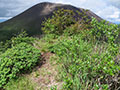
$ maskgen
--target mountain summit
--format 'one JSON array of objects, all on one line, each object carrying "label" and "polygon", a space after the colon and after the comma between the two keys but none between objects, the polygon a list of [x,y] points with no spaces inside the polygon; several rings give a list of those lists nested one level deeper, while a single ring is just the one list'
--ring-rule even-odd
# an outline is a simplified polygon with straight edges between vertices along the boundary
[{"label": "mountain summit", "polygon": [[[44,3],[40,3],[32,7],[20,14],[16,16],[9,20],[2,23],[0,23],[0,40],[8,39],[15,34],[21,31],[22,30],[26,30],[29,35],[31,36],[35,35],[39,35],[42,34],[41,28],[41,24],[43,20],[44,22],[45,18],[48,18],[52,16],[54,11],[58,9],[59,7],[59,9],[64,8],[62,9],[67,9],[75,11],[78,10],[76,11],[83,12],[81,11],[86,10],[84,9],[75,7],[71,5],[65,4],[59,4],[55,3],[43,2]],[[91,17],[95,17],[98,20],[102,20],[101,18],[92,12],[93,11],[88,10],[87,14],[91,19]]]}]

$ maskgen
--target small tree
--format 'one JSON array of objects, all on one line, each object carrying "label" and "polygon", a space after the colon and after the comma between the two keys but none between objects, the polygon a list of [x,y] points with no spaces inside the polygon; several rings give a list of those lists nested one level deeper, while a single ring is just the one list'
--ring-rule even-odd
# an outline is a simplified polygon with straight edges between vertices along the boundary
[{"label": "small tree", "polygon": [[52,18],[49,18],[47,21],[43,22],[43,26],[42,29],[44,33],[51,33],[54,34],[52,33],[59,35],[61,35],[67,27],[75,23],[75,17],[74,19],[75,13],[71,10],[67,10],[62,9],[55,11],[53,14]]}]

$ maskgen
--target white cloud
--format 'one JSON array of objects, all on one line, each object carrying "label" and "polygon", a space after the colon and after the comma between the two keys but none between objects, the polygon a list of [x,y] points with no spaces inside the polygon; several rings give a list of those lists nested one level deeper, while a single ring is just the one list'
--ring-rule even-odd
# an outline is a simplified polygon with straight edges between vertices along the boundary
[{"label": "white cloud", "polygon": [[103,9],[98,11],[97,14],[107,19],[112,18],[119,18],[120,12],[120,10],[119,9],[115,7],[110,5],[111,6],[107,6]]},{"label": "white cloud", "polygon": [[12,18],[13,17],[0,17],[0,23]]},{"label": "white cloud", "polygon": [[[81,7],[89,9],[104,19],[105,19],[112,22],[117,22],[115,21],[119,22],[120,16],[120,8],[117,7],[118,5],[120,7],[120,0],[109,0],[111,1],[107,0],[81,0],[79,1],[83,1],[79,3],[77,2],[73,2],[73,4],[78,6]],[[77,0],[75,0],[77,1],[79,0]]]},{"label": "white cloud", "polygon": [[11,17],[0,17],[0,19],[9,19],[13,17]]},{"label": "white cloud", "polygon": [[104,19],[105,19],[112,22],[115,21],[119,21],[120,17],[120,9],[116,6],[119,5],[120,7],[120,0],[70,0],[72,1],[68,0],[60,0],[56,1],[58,0],[53,0],[53,2],[58,2],[58,1],[62,3],[69,3],[78,7],[82,8],[89,9]]},{"label": "white cloud", "polygon": [[61,3],[70,4],[74,5],[80,8],[85,8],[89,9],[94,12],[101,17],[107,20],[112,21],[120,21],[120,0],[8,0],[10,1],[6,0],[0,0],[0,12],[1,10],[0,15],[1,17],[5,16],[10,17],[14,16],[20,13],[34,5],[41,2],[47,2],[45,1],[52,2]]},{"label": "white cloud", "polygon": [[119,18],[120,12],[118,11],[117,11],[112,14],[114,15],[110,15],[109,18],[115,18],[115,19]]},{"label": "white cloud", "polygon": [[109,3],[119,8],[120,8],[120,0],[107,0]]}]

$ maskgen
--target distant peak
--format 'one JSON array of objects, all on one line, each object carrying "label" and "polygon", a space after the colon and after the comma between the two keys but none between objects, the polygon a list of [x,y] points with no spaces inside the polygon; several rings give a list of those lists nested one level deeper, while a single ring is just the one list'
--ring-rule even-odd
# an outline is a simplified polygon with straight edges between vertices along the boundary
[{"label": "distant peak", "polygon": [[42,2],[40,3],[38,4],[53,4],[55,3],[47,2]]}]

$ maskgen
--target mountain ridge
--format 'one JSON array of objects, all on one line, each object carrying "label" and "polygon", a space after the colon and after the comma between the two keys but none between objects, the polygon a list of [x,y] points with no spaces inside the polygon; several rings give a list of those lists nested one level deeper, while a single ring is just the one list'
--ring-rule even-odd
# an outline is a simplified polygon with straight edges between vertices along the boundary
[{"label": "mountain ridge", "polygon": [[[81,8],[80,8],[67,4],[53,3],[47,2],[44,2],[37,4],[33,6],[25,11],[14,17],[4,22],[0,23],[0,33],[1,33],[5,34],[3,35],[0,34],[0,40],[8,37],[8,39],[15,34],[20,32],[24,30],[26,30],[29,35],[31,36],[36,35],[40,35],[42,34],[41,27],[42,21],[46,20],[44,19],[46,18],[50,18],[53,14],[53,12],[59,8],[59,9],[64,8],[62,9],[67,9],[75,11],[84,12],[81,10],[86,10]],[[98,20],[101,21],[99,20],[103,20],[103,19],[92,12],[93,11],[88,10],[87,15],[90,17],[88,18],[94,17]]]}]

